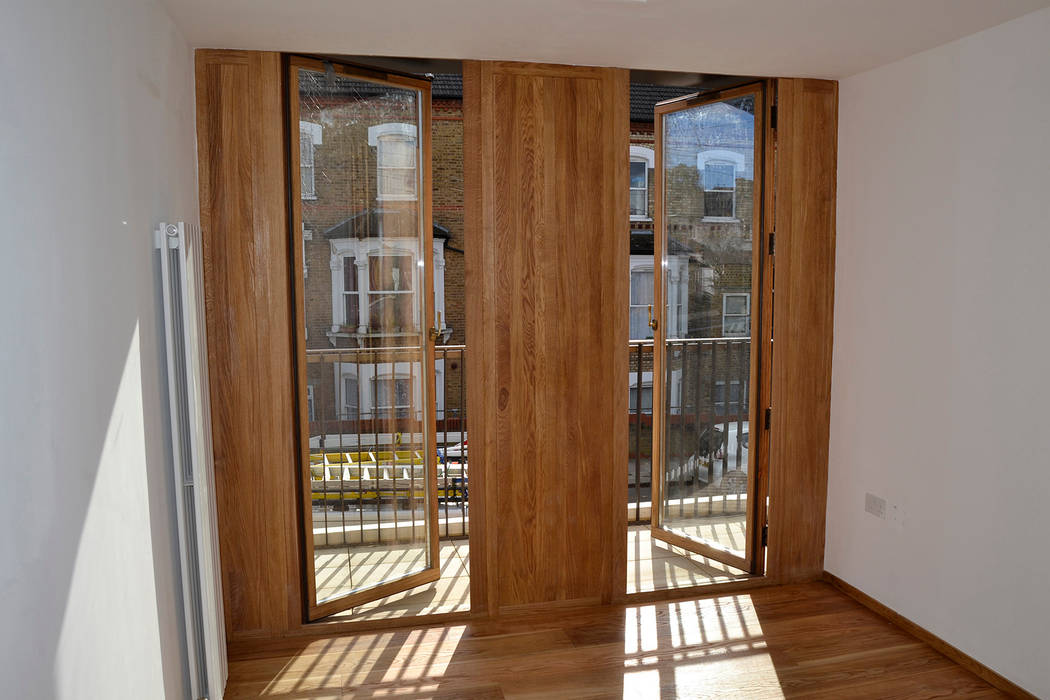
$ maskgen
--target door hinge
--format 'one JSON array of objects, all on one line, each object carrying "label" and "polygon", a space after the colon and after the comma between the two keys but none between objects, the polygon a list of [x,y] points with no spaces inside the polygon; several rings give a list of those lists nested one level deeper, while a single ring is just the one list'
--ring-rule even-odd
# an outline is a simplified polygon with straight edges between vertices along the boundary
[{"label": "door hinge", "polygon": [[774,130],[777,129],[778,123],[778,109],[776,104],[771,104],[770,109],[769,120],[770,128]]},{"label": "door hinge", "polygon": [[763,525],[762,529],[761,538],[761,542],[762,546],[768,546],[768,525]]},{"label": "door hinge", "polygon": [[768,234],[768,255],[774,255],[775,253],[775,231]]},{"label": "door hinge", "polygon": [[771,408],[768,406],[765,410],[764,419],[764,426],[767,431],[771,428]]}]

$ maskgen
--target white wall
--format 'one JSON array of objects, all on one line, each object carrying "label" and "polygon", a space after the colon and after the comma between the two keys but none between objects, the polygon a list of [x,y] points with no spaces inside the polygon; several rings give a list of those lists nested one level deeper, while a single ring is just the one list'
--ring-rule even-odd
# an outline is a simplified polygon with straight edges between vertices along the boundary
[{"label": "white wall", "polygon": [[160,6],[148,0],[4,0],[0,15],[0,241],[0,614],[0,696],[24,698],[182,698],[188,693],[174,519],[174,487],[169,465],[164,371],[152,230],[160,220],[196,219],[195,155],[191,51]]},{"label": "white wall", "polygon": [[[841,81],[840,90],[837,269],[826,568],[1036,694],[1050,698],[1050,417],[1050,56],[1050,10],[1043,10],[949,44]],[[886,498],[892,509],[885,521],[863,512],[866,491]],[[896,523],[891,515],[894,503],[904,512]]]}]

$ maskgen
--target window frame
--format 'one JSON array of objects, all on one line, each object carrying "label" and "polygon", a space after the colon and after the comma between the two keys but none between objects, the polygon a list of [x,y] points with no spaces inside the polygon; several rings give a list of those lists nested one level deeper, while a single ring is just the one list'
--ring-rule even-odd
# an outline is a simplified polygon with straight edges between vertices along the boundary
[{"label": "window frame", "polygon": [[[376,335],[386,335],[409,334],[418,332],[420,324],[417,316],[417,310],[412,305],[409,321],[409,326],[400,326],[401,330],[390,330],[377,327],[375,319],[377,315],[373,313],[375,306],[387,297],[394,297],[414,294],[417,282],[415,273],[418,268],[418,258],[413,253],[400,250],[388,250],[367,254],[367,262],[369,273],[369,282],[368,287],[365,291],[369,312],[369,320],[366,329],[369,334]],[[409,262],[408,266],[411,271],[408,275],[409,285],[407,289],[390,290],[386,289],[372,290],[371,277],[373,259],[378,260],[385,257],[396,258],[407,258]]]},{"label": "window frame", "polygon": [[[702,188],[705,194],[709,191],[714,192],[732,192],[731,199],[732,206],[730,216],[715,216],[707,215],[705,202],[705,214],[701,220],[707,222],[737,222],[737,186],[736,182],[741,173],[748,174],[747,161],[744,155],[738,152],[721,148],[710,148],[697,154],[697,167],[701,181]],[[732,188],[714,188],[708,189],[707,184],[706,169],[708,164],[727,164],[733,166],[732,183]]]},{"label": "window frame", "polygon": [[[734,162],[717,158],[713,158],[705,161],[703,175],[703,189],[705,196],[704,216],[703,221],[736,221],[736,176],[737,168]],[[728,216],[707,214],[707,195],[709,193],[730,194],[730,212]],[[714,166],[727,166],[731,169],[732,187],[708,186],[708,169]]]},{"label": "window frame", "polygon": [[[299,156],[300,178],[300,199],[305,200],[317,200],[316,183],[316,147],[322,144],[322,125],[312,122],[299,120],[300,143]],[[304,185],[303,174],[307,166],[309,170],[309,192]],[[307,149],[302,147],[307,143],[311,146]],[[309,159],[309,166],[304,162]]]},{"label": "window frame", "polygon": [[[743,338],[751,338],[751,292],[724,292],[722,295],[722,337]],[[730,297],[744,297],[745,301],[745,309],[744,313],[734,314],[727,313],[727,303]],[[745,331],[742,333],[730,333],[726,331],[727,318],[745,318]]]},{"label": "window frame", "polygon": [[[372,411],[373,417],[378,419],[409,418],[413,407],[414,384],[413,377],[396,371],[377,373],[371,377],[372,387]],[[393,390],[393,405],[380,404],[380,384],[390,383]],[[408,404],[404,405],[397,404],[398,384],[402,382],[407,385]]]},{"label": "window frame", "polygon": [[646,311],[652,303],[636,304],[634,300],[634,285],[633,276],[636,274],[648,274],[652,277],[653,283],[653,289],[651,296],[655,302],[655,271],[653,265],[644,266],[630,268],[629,294],[629,322],[628,327],[630,340],[651,340],[654,336],[653,329],[647,325],[646,335],[640,338],[632,337],[635,335],[631,331],[631,320],[637,307]]},{"label": "window frame", "polygon": [[[739,416],[744,405],[743,392],[744,384],[738,379],[733,379],[728,382],[728,391],[726,380],[718,380],[714,382],[711,400],[712,412],[716,417]],[[734,385],[738,396],[734,399],[732,395]],[[735,411],[729,411],[733,405],[737,406]],[[718,392],[721,388],[721,400],[718,399]]]},{"label": "window frame", "polygon": [[[340,377],[341,381],[341,407],[340,414],[343,420],[361,420],[360,380],[359,375],[353,372],[343,372]],[[353,382],[354,391],[350,391],[350,383]],[[348,400],[352,395],[354,399],[353,403]]]},{"label": "window frame", "polygon": [[[357,257],[355,253],[341,255],[343,269],[342,302],[343,316],[341,327],[348,328],[352,328],[355,333],[360,326],[361,316],[361,304],[359,287]],[[354,289],[348,291],[346,283],[347,278],[346,275],[347,264],[353,266],[353,271]],[[356,307],[356,323],[351,323],[351,317],[347,313],[349,299],[353,299],[353,302]]]},{"label": "window frame", "polygon": [[629,149],[629,163],[640,162],[645,163],[645,179],[644,188],[645,214],[635,214],[630,212],[630,197],[632,192],[643,189],[630,186],[630,173],[628,173],[628,182],[629,188],[628,197],[629,221],[652,221],[652,214],[649,201],[649,189],[651,182],[649,171],[655,169],[655,151],[651,148],[635,145],[631,145]]},{"label": "window frame", "polygon": [[[376,148],[376,201],[418,201],[420,185],[419,178],[420,150],[416,125],[399,122],[389,122],[368,128],[368,145]],[[384,155],[387,145],[395,141],[410,143],[415,157],[413,167],[384,165]],[[385,192],[383,184],[385,180],[384,173],[391,170],[412,171],[414,175],[411,179],[413,192]]]}]

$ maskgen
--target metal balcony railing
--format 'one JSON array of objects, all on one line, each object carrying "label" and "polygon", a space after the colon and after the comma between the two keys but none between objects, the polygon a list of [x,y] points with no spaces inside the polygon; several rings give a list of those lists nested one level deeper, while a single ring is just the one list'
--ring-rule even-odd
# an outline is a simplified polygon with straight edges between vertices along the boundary
[{"label": "metal balcony railing", "polygon": [[[406,348],[313,350],[307,352],[308,383],[312,381],[309,432],[315,544],[319,546],[353,543],[417,541],[425,530],[422,417],[416,393],[421,382],[417,351]],[[734,469],[746,469],[750,338],[690,338],[668,340],[665,393],[666,428],[665,445],[668,468],[667,496],[672,498],[690,493]],[[466,537],[469,523],[467,445],[466,347],[460,344],[436,347],[436,395],[439,533],[442,538]],[[628,520],[633,524],[649,522],[651,512],[653,340],[630,341],[629,381]]]},{"label": "metal balcony railing", "polygon": [[[748,409],[750,374],[750,337],[672,339],[667,341],[664,393],[665,424],[664,445],[667,469],[666,495],[669,499],[682,498],[708,486],[713,487],[730,472],[747,470]],[[629,385],[630,389],[629,419],[628,520],[631,524],[649,522],[651,515],[652,465],[652,430],[653,343],[652,339],[630,341]],[[710,507],[730,507],[721,503]]]}]

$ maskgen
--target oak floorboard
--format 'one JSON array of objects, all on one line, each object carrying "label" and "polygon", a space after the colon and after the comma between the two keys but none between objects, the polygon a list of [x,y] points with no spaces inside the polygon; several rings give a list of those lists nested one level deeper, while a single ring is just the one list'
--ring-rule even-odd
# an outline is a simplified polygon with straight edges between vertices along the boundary
[{"label": "oak floorboard", "polygon": [[897,698],[901,699],[1006,697],[974,674],[825,583],[809,583],[687,600],[528,614],[418,628],[389,629],[335,637],[292,640],[248,650],[231,660],[227,698],[501,698]]}]

